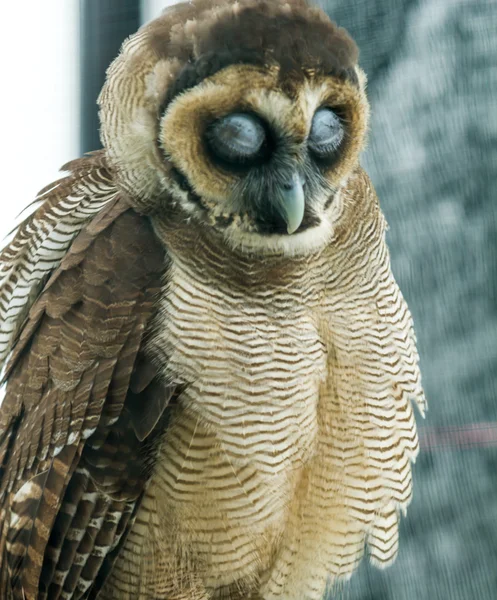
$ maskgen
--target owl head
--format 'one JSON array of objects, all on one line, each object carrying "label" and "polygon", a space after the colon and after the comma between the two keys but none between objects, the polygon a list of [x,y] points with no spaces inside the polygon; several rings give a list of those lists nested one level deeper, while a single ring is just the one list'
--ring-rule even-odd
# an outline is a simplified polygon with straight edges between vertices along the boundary
[{"label": "owl head", "polygon": [[99,99],[102,140],[120,188],[128,194],[135,207],[160,219],[177,218],[213,234],[230,247],[252,252],[303,253],[328,243],[345,208],[341,194],[358,165],[358,158],[365,141],[368,117],[364,75],[357,65],[358,49],[347,33],[331,22],[322,10],[307,5],[303,0],[247,0],[231,1],[196,0],[174,5],[126,41],[118,58],[109,68],[107,80]]}]

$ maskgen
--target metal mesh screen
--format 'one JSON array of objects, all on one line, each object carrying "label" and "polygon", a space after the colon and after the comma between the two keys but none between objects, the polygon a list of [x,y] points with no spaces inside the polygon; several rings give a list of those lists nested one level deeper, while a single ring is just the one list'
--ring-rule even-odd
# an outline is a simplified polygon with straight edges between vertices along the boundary
[{"label": "metal mesh screen", "polygon": [[330,0],[321,2],[333,19],[349,30],[361,49],[361,63],[368,74],[372,116],[370,143],[363,162],[376,187],[390,227],[388,237],[395,274],[412,310],[418,337],[423,379],[429,404],[426,422],[420,422],[421,451],[414,469],[414,499],[401,528],[400,553],[395,565],[382,572],[364,563],[337,597],[365,600],[492,600],[497,598],[497,66],[497,3],[491,0]]}]

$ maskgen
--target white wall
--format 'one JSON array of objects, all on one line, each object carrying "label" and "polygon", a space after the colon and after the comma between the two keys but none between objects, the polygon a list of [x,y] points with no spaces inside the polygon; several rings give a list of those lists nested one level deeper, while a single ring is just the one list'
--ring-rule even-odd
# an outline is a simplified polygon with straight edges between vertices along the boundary
[{"label": "white wall", "polygon": [[40,189],[58,177],[58,170],[65,163],[79,154],[79,47],[78,0],[18,0],[2,2],[2,34],[0,38],[0,64],[2,76],[2,89],[0,95],[0,108],[2,116],[2,128],[0,141],[1,163],[0,222],[0,248],[4,245],[3,238],[12,227],[16,216],[35,196]]}]

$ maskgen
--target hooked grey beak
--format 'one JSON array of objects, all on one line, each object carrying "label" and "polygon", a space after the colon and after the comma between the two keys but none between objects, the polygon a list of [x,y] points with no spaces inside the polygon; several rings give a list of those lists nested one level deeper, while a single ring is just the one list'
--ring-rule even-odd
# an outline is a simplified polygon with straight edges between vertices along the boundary
[{"label": "hooked grey beak", "polygon": [[303,187],[304,185],[304,179],[299,173],[294,172],[290,180],[282,186],[280,199],[281,203],[279,207],[281,214],[287,225],[287,230],[289,234],[293,234],[300,226],[304,217],[305,199]]}]

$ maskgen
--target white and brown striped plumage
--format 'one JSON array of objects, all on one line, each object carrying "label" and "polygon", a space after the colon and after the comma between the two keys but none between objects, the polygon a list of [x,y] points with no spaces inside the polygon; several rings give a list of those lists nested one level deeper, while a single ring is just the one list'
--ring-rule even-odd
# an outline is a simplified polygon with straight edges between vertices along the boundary
[{"label": "white and brown striped plumage", "polygon": [[[0,351],[5,359],[7,388],[0,419],[0,596],[8,600],[29,599],[294,600],[323,598],[327,587],[351,575],[366,550],[377,566],[389,565],[397,553],[399,513],[405,511],[411,496],[411,466],[418,448],[412,401],[425,408],[411,317],[390,270],[383,217],[373,188],[357,162],[367,129],[368,109],[356,48],[350,38],[302,0],[217,2],[200,0],[175,6],[128,40],[110,70],[100,99],[104,150],[69,164],[69,176],[41,192],[41,206],[22,226],[1,255]],[[228,115],[242,113],[263,123],[264,152],[253,161],[225,164],[209,144],[210,127]],[[335,111],[344,135],[326,157],[313,155],[313,124],[321,107]]]}]

